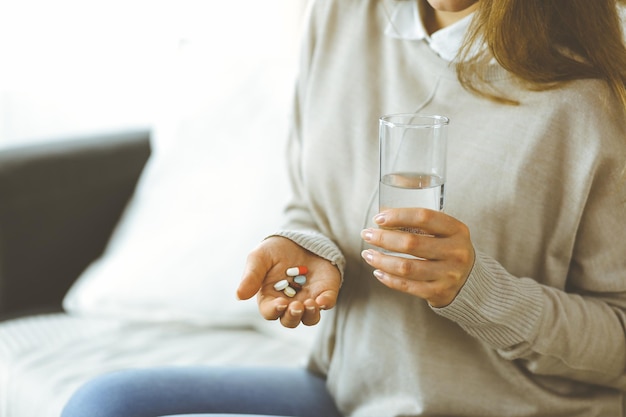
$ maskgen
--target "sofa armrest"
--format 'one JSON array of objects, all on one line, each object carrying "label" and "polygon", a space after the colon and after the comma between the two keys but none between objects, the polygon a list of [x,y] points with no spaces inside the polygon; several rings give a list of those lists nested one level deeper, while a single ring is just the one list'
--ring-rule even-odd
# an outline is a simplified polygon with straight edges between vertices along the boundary
[{"label": "sofa armrest", "polygon": [[44,144],[1,150],[0,155],[0,317],[5,318],[28,312],[51,310],[60,310],[63,297],[71,285],[88,265],[101,254],[135,187],[141,172],[151,153],[149,130],[137,130],[94,135],[87,138],[76,138]]}]

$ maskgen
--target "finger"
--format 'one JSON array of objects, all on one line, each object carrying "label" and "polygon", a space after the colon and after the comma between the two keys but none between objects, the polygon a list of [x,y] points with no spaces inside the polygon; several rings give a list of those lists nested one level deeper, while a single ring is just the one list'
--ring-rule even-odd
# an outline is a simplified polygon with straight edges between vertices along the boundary
[{"label": "finger", "polygon": [[414,280],[395,276],[380,270],[375,270],[374,275],[379,281],[389,288],[419,297],[428,301],[430,305],[437,308],[444,307],[451,303],[459,292],[461,286],[454,281],[442,280]]},{"label": "finger", "polygon": [[[362,251],[362,256],[365,261],[377,270],[375,275],[379,278],[383,270],[386,277],[392,279],[417,281],[422,282],[439,282],[442,287],[456,287],[460,283],[464,282],[469,272],[467,268],[461,267],[457,268],[449,262],[418,259],[403,258],[386,254],[370,249]],[[397,283],[402,289],[406,289],[410,283]]]},{"label": "finger", "polygon": [[261,316],[267,320],[275,320],[281,317],[286,311],[290,303],[286,298],[282,297],[274,297],[270,298],[266,296],[259,295],[258,300],[259,311]]},{"label": "finger", "polygon": [[326,290],[318,295],[315,300],[321,311],[322,310],[327,310],[332,308],[335,306],[338,294],[338,291],[334,290]]},{"label": "finger", "polygon": [[376,229],[371,228],[362,230],[361,237],[370,244],[393,252],[408,254],[425,259],[439,259],[446,255],[445,247],[446,243],[441,238],[437,238],[431,235],[427,235],[398,230]]},{"label": "finger", "polygon": [[271,268],[271,264],[267,258],[258,250],[254,250],[248,255],[241,280],[236,292],[237,298],[241,300],[249,299],[257,293],[261,287],[266,275]]},{"label": "finger", "polygon": [[438,236],[449,236],[457,232],[461,224],[452,217],[438,211],[422,208],[400,208],[386,210],[378,214],[374,218],[374,222],[382,228],[404,228],[408,227],[421,230],[423,233]]},{"label": "finger", "polygon": [[305,310],[304,305],[302,302],[295,300],[290,303],[288,307],[284,313],[280,318],[280,322],[284,327],[293,328],[297,327],[300,323],[302,319]]},{"label": "finger", "polygon": [[416,296],[428,300],[434,296],[436,285],[433,281],[419,281],[398,277],[382,271],[380,270],[375,270],[374,275],[379,281],[389,288]]},{"label": "finger", "polygon": [[367,249],[360,254],[367,263],[378,270],[384,271],[387,275],[404,279],[408,278],[421,281],[429,281],[437,278],[432,269],[435,262],[423,259],[406,258],[384,254],[378,251],[371,249]]},{"label": "finger", "polygon": [[304,301],[304,307],[305,309],[302,318],[302,322],[304,325],[311,326],[317,324],[320,320],[321,316],[320,315],[320,310],[317,304],[314,300],[309,299]]}]

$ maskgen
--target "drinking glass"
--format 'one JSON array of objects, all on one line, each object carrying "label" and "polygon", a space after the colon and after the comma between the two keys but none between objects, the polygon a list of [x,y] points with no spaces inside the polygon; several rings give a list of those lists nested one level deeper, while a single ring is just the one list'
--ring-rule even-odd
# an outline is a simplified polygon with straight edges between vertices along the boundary
[{"label": "drinking glass", "polygon": [[[440,211],[444,209],[444,193],[446,174],[446,158],[448,118],[440,115],[427,115],[411,113],[385,115],[379,118],[380,165],[379,188],[379,211],[391,208],[407,208],[420,207]],[[412,228],[403,228],[407,232],[420,233],[420,231]]]}]

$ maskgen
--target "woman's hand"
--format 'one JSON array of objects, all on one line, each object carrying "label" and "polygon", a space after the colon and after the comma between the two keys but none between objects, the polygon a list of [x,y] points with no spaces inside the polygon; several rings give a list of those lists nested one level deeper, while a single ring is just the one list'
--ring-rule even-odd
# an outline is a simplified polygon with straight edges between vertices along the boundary
[{"label": "woman's hand", "polygon": [[[286,327],[293,328],[298,326],[300,322],[306,325],[316,325],[320,319],[320,310],[330,309],[335,305],[341,282],[341,276],[338,268],[325,259],[310,252],[288,239],[281,237],[270,237],[264,241],[248,255],[245,270],[240,284],[237,290],[237,298],[242,299],[248,299],[256,294],[260,313],[266,320],[273,320],[280,319],[281,324]],[[299,292],[292,298],[288,297],[281,291],[274,290],[274,283],[287,278],[286,273],[287,269],[295,266],[304,266],[308,267],[307,281]]]},{"label": "woman's hand", "polygon": [[[381,229],[366,229],[361,232],[362,238],[371,245],[390,251],[412,255],[421,259],[411,259],[388,255],[372,249],[363,251],[362,256],[366,262],[375,268],[374,275],[387,287],[423,298],[433,307],[444,307],[452,302],[464,284],[474,264],[475,255],[468,227],[454,218],[441,212],[419,208],[387,209],[374,217],[374,221],[379,225]],[[420,230],[421,234],[408,232],[400,229]]]}]

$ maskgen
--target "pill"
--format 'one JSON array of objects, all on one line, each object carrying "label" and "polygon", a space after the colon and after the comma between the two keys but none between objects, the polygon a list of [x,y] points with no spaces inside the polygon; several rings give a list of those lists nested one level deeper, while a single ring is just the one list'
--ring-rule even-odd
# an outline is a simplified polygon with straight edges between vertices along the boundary
[{"label": "pill", "polygon": [[278,291],[281,291],[288,287],[289,283],[286,279],[282,279],[284,280],[279,281],[274,284],[274,289]]},{"label": "pill", "polygon": [[308,268],[305,266],[295,266],[297,267],[292,267],[288,269],[287,268],[286,274],[289,276],[293,277],[306,274],[308,272]]},{"label": "pill", "polygon": [[296,292],[300,291],[302,289],[302,285],[296,282],[292,282],[290,285]]},{"label": "pill", "polygon": [[283,291],[285,295],[286,295],[289,297],[294,297],[296,294],[296,290],[293,288],[289,286],[287,286]]},{"label": "pill", "polygon": [[300,284],[300,285],[304,285],[305,284],[307,280],[306,276],[302,275],[297,275],[299,276],[294,277],[294,282]]}]

